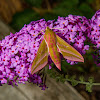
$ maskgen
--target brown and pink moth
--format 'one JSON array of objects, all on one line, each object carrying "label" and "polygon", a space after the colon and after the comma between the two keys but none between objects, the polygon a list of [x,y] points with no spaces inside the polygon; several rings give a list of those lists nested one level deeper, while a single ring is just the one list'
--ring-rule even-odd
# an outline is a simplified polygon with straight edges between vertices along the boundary
[{"label": "brown and pink moth", "polygon": [[33,61],[31,68],[31,74],[33,74],[40,70],[46,66],[48,62],[48,56],[49,54],[51,58],[54,63],[59,70],[61,70],[61,61],[59,52],[60,53],[61,53],[65,59],[67,59],[73,61],[84,62],[84,58],[82,56],[77,50],[70,45],[57,35],[48,27],[47,27],[45,31],[45,33],[43,37],[43,39],[40,45],[36,55]]}]

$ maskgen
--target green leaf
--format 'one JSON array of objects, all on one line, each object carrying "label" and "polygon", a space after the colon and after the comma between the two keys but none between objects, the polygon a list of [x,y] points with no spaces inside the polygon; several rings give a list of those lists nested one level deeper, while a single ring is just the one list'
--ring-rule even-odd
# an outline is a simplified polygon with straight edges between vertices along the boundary
[{"label": "green leaf", "polygon": [[76,15],[82,15],[82,14],[77,8],[77,6],[79,2],[79,0],[61,0],[63,1],[59,2],[57,6],[53,9],[53,13],[58,15],[59,16],[64,16],[62,17],[69,15],[69,14]]},{"label": "green leaf", "polygon": [[62,79],[61,82],[63,83],[67,80],[64,79]]},{"label": "green leaf", "polygon": [[28,24],[32,21],[40,19],[39,15],[32,10],[28,9],[27,9],[22,12],[17,13],[13,16],[13,20],[11,24],[10,24],[14,29],[18,31],[19,30],[25,25],[23,24]]},{"label": "green leaf", "polygon": [[90,82],[87,84],[86,85],[86,89],[88,92],[92,92],[92,88],[94,80],[94,78],[93,77],[89,77],[88,81]]},{"label": "green leaf", "polygon": [[58,15],[53,13],[46,13],[43,17],[46,21],[50,20],[54,20],[55,18],[55,21],[58,17]]},{"label": "green leaf", "polygon": [[56,5],[61,8],[72,8],[73,6],[77,6],[77,5],[79,2],[79,0],[64,0],[58,3],[60,4]]},{"label": "green leaf", "polygon": [[70,81],[72,85],[72,86],[76,86],[78,83],[76,79],[75,81],[76,76],[74,74],[70,79]]},{"label": "green leaf", "polygon": [[73,75],[70,79],[70,80],[74,80],[76,77],[76,75]]},{"label": "green leaf", "polygon": [[60,76],[56,77],[56,82],[59,82],[60,81],[60,77],[58,77]]},{"label": "green leaf", "polygon": [[51,78],[55,78],[55,73],[53,73],[51,74],[50,75]]},{"label": "green leaf", "polygon": [[58,7],[53,9],[53,13],[59,16],[61,16],[65,17],[69,15],[69,14],[76,15],[82,15],[81,11],[80,13],[78,9],[74,7],[74,10],[72,6],[72,8],[60,8],[58,5]]},{"label": "green leaf", "polygon": [[61,62],[61,71],[62,69],[63,73],[66,73],[68,68],[70,68],[68,66],[68,62],[67,64],[66,60],[62,61]]},{"label": "green leaf", "polygon": [[79,10],[83,13],[85,17],[90,18],[94,15],[94,12],[92,8],[86,3],[82,3],[79,7]]},{"label": "green leaf", "polygon": [[88,81],[91,83],[95,82],[94,81],[94,78],[93,77],[89,77]]},{"label": "green leaf", "polygon": [[60,76],[60,81],[63,83],[67,80],[65,79],[63,74],[61,75]]},{"label": "green leaf", "polygon": [[90,4],[94,2],[94,0],[93,0],[85,0]]},{"label": "green leaf", "polygon": [[65,79],[68,79],[69,77],[69,75],[65,75]]},{"label": "green leaf", "polygon": [[81,72],[85,72],[84,68],[83,68],[80,66],[76,66],[76,70],[77,69]]},{"label": "green leaf", "polygon": [[37,7],[40,7],[42,3],[42,0],[25,0],[29,5]]},{"label": "green leaf", "polygon": [[88,92],[92,92],[92,84],[86,84],[86,89]]},{"label": "green leaf", "polygon": [[82,76],[80,76],[79,79],[81,82],[84,82],[84,77]]},{"label": "green leaf", "polygon": [[71,81],[72,86],[75,86],[79,83],[75,80]]}]

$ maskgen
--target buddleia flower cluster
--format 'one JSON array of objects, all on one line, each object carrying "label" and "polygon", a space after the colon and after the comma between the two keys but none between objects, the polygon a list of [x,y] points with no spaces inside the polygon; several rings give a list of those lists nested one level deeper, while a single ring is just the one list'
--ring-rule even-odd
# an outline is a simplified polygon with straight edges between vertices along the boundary
[{"label": "buddleia flower cluster", "polygon": [[40,74],[35,74],[31,75],[31,69],[32,61],[33,61],[39,47],[40,41],[34,42],[39,39],[42,34],[40,35],[37,34],[42,30],[44,30],[47,26],[46,20],[42,19],[38,21],[34,21],[27,25],[24,25],[24,26],[20,31],[15,33],[16,34],[9,33],[11,34],[7,36],[1,41],[0,42],[0,83],[1,85],[6,83],[13,86],[13,84],[17,85],[17,83],[24,83],[24,85],[26,81],[32,82],[37,84],[41,86],[43,90],[45,85],[45,84],[42,83],[42,78],[38,75]]},{"label": "buddleia flower cluster", "polygon": [[[87,49],[88,51],[89,49],[89,45],[85,45],[84,42],[85,44],[87,34],[90,33],[90,23],[89,25],[90,20],[89,20],[85,17],[84,16],[68,15],[68,17],[58,17],[57,21],[54,23],[55,32],[58,32],[58,36],[59,35],[61,37],[67,42],[72,45],[73,45],[73,47],[77,49],[77,52],[78,50],[81,54],[85,54]],[[66,61],[72,65],[78,62],[67,60]],[[60,35],[59,33],[60,31],[61,33]],[[61,29],[63,30],[58,30]]]},{"label": "buddleia flower cluster", "polygon": [[[32,75],[31,73],[31,69],[32,63],[36,55],[40,44],[43,38],[44,33],[45,35],[45,30],[47,26],[50,28],[58,35],[63,39],[74,47],[78,51],[82,54],[85,54],[87,49],[88,51],[89,49],[89,45],[86,44],[86,37],[89,37],[94,44],[94,41],[97,45],[97,47],[100,47],[99,41],[100,39],[99,24],[99,13],[98,15],[96,14],[100,12],[99,10],[92,18],[91,20],[83,16],[69,15],[67,16],[69,17],[58,17],[57,21],[53,20],[50,20],[46,22],[45,19],[41,19],[37,21],[33,21],[27,25],[24,25],[24,26],[20,31],[15,33],[16,34],[11,33],[3,39],[0,42],[0,85],[5,84],[12,85],[13,87],[13,84],[18,85],[18,83],[23,83],[24,85],[26,81],[31,82],[40,86],[41,88],[42,86],[42,90],[46,90],[44,89],[47,88],[45,81],[44,77],[43,79],[43,74],[41,74],[41,72]],[[48,65],[49,63],[49,67],[51,70],[51,65],[52,61],[50,57],[49,56]],[[76,63],[75,61],[65,60],[72,65]],[[92,37],[94,34],[95,31],[95,37]]]},{"label": "buddleia flower cluster", "polygon": [[91,19],[91,32],[92,33],[88,34],[90,39],[92,43],[92,45],[93,43],[96,48],[93,48],[95,52],[94,52],[93,56],[95,64],[98,66],[100,66],[100,10],[98,10]]}]

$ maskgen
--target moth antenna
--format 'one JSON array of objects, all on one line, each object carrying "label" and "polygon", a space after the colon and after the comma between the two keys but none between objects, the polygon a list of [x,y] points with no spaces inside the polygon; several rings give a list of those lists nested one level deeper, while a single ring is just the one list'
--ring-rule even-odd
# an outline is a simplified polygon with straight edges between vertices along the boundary
[{"label": "moth antenna", "polygon": [[46,32],[42,30],[37,34],[34,36],[38,36],[41,32]]},{"label": "moth antenna", "polygon": [[37,42],[41,40],[43,36],[41,36],[40,39],[37,40],[33,43]]},{"label": "moth antenna", "polygon": [[[50,28],[53,29],[57,29],[62,30],[66,30],[66,29],[54,28]],[[55,32],[58,33],[62,33],[60,32]]]},{"label": "moth antenna", "polygon": [[[34,36],[38,36],[41,32],[46,32],[42,30],[37,34]],[[39,39],[33,43],[40,41],[41,40],[43,36],[41,36],[40,39]]]}]

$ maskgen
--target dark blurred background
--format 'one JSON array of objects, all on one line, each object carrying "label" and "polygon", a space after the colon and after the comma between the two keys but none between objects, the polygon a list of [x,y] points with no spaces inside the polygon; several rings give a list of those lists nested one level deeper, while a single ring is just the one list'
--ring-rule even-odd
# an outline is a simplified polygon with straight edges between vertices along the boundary
[{"label": "dark blurred background", "polygon": [[91,18],[98,9],[100,9],[100,0],[0,0],[0,16],[4,21],[5,22],[15,29],[17,31],[18,31],[22,28],[24,24],[27,24],[31,22],[32,21],[38,20],[42,18],[45,18],[46,22],[47,20],[51,20],[55,19],[55,20],[59,17],[57,16],[62,16],[64,17],[70,14],[76,15],[85,16],[88,18]]}]

